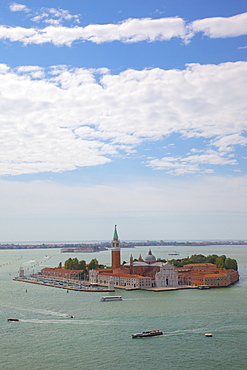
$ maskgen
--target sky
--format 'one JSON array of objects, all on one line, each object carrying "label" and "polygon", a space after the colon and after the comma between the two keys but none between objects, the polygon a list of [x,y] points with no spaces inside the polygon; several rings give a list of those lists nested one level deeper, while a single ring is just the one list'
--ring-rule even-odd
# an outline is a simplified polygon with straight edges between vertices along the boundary
[{"label": "sky", "polygon": [[247,101],[247,4],[245,0],[63,0],[50,2],[46,0],[13,2],[2,0],[0,8],[0,242],[111,240],[116,223],[120,240],[247,240],[247,125],[246,121]]}]

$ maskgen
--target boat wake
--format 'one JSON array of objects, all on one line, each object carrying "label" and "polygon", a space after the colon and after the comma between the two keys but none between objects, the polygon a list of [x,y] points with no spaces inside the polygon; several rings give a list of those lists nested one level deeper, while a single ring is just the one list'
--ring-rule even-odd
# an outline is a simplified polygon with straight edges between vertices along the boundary
[{"label": "boat wake", "polygon": [[24,323],[41,324],[62,324],[71,323],[72,321],[68,319],[69,320],[62,320],[48,319],[44,320],[40,319],[21,319],[18,321]]},{"label": "boat wake", "polygon": [[46,316],[62,317],[67,318],[65,317],[70,317],[73,315],[69,314],[63,313],[55,311],[42,309],[23,309],[23,310],[37,314],[48,315]]},{"label": "boat wake", "polygon": [[[66,319],[38,319],[35,318],[31,319],[19,319],[18,321],[21,323],[25,323],[43,325],[51,324],[58,325],[72,325],[74,324],[78,326],[79,325],[88,325],[92,327],[95,326],[95,327],[102,326],[109,326],[109,323],[112,323],[112,321],[106,320],[84,319],[74,319],[72,320],[68,318]],[[114,325],[118,325],[120,323],[118,322],[114,322]]]}]

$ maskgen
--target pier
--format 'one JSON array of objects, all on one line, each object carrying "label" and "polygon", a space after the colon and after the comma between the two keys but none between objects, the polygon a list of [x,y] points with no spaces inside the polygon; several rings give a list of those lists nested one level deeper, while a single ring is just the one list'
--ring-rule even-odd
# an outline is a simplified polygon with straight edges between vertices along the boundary
[{"label": "pier", "polygon": [[46,281],[42,279],[33,278],[21,277],[16,277],[12,280],[22,282],[35,284],[52,287],[58,288],[75,291],[92,292],[113,292],[116,290],[112,289],[102,288],[100,287],[94,288],[90,286],[85,286],[74,281],[66,284],[66,282],[62,281],[58,282],[57,280],[56,282]]}]

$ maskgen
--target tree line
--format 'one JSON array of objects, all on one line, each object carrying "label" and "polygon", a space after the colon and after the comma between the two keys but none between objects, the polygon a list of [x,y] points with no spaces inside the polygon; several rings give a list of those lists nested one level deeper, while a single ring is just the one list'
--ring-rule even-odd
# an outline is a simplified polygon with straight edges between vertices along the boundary
[{"label": "tree line", "polygon": [[[79,261],[77,257],[74,258],[70,258],[66,260],[64,264],[64,268],[70,270],[82,270],[80,271],[82,272],[78,273],[78,277],[84,279],[88,276],[88,271],[91,269],[104,268],[105,266],[99,264],[97,259],[95,258],[90,261],[88,265],[85,260],[81,260]],[[61,268],[62,266],[62,262],[60,262],[58,268]]]},{"label": "tree line", "polygon": [[237,271],[238,269],[238,264],[236,260],[231,258],[228,258],[224,255],[219,256],[215,254],[211,255],[205,256],[201,254],[197,255],[195,254],[191,256],[181,259],[173,259],[168,261],[177,267],[181,267],[187,264],[204,263],[210,263],[214,264],[218,267],[216,268],[221,268],[232,269]]}]

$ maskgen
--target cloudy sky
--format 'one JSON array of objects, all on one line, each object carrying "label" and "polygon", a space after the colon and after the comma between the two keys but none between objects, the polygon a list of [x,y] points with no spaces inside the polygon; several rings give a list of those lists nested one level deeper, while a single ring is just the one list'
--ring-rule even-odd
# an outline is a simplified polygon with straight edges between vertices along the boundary
[{"label": "cloudy sky", "polygon": [[247,126],[246,122],[247,92],[247,3],[242,0],[132,0],[92,0],[51,2],[47,0],[14,2],[1,0],[0,11],[0,184],[1,197],[0,242],[23,241],[62,241],[111,240],[115,223],[117,225],[121,240],[158,240],[247,239]]}]

